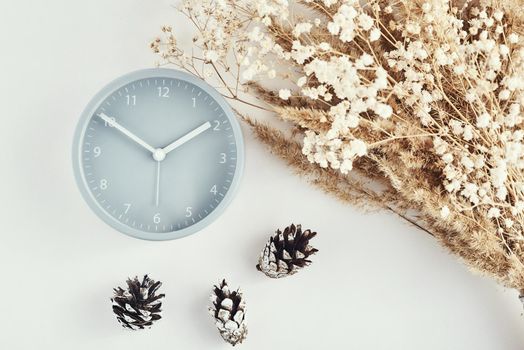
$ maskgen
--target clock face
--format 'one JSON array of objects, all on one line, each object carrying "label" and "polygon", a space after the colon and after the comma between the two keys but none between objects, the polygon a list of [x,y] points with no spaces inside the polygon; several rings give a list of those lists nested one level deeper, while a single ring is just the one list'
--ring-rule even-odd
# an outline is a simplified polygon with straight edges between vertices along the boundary
[{"label": "clock face", "polygon": [[138,238],[156,240],[179,238],[197,231],[207,225],[223,211],[233,196],[243,167],[243,143],[240,128],[230,108],[222,97],[204,82],[186,73],[169,69],[148,69],[129,74],[108,85],[88,105],[78,125],[74,147],[74,167],[78,184],[84,197],[92,209],[106,222],[120,231]]}]

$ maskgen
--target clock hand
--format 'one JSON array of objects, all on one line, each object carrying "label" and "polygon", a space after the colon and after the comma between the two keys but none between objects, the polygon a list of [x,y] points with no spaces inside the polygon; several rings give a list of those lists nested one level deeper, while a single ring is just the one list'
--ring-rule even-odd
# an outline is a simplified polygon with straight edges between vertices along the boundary
[{"label": "clock hand", "polygon": [[197,136],[211,127],[211,125],[208,121],[190,132],[176,140],[167,146],[162,149],[162,151],[166,154],[167,154],[175,149],[180,146]]},{"label": "clock hand", "polygon": [[149,151],[154,154],[155,152],[155,148],[154,148],[144,141],[137,136],[132,133],[113,119],[112,119],[104,113],[103,112],[97,115],[99,116],[99,117],[110,125],[114,127],[122,133],[141,146]]},{"label": "clock hand", "polygon": [[159,205],[160,187],[160,165],[161,161],[157,161],[157,165],[156,180],[156,191],[155,202],[157,208]]}]

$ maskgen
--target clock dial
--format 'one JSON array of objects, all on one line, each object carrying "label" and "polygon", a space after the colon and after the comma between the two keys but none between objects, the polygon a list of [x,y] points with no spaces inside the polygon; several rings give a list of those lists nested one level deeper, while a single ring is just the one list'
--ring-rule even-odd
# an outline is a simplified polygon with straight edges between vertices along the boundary
[{"label": "clock dial", "polygon": [[219,214],[227,204],[237,183],[243,159],[242,139],[239,127],[229,107],[217,92],[201,81],[178,71],[159,69],[138,72],[109,86],[104,93],[95,98],[86,114],[77,142],[79,183],[88,202],[103,219],[119,230],[139,238],[152,239],[171,239],[191,233],[203,227]]}]

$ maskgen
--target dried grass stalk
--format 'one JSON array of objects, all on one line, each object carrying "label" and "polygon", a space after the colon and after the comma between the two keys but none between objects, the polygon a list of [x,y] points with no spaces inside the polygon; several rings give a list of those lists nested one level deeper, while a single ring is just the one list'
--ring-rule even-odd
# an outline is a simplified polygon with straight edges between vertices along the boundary
[{"label": "dried grass stalk", "polygon": [[[225,98],[270,111],[294,128],[292,133],[286,133],[244,117],[257,137],[299,174],[335,197],[362,208],[391,210],[434,236],[442,245],[464,260],[469,267],[493,277],[506,287],[524,291],[524,143],[524,54],[522,1],[371,0],[364,3],[354,0],[306,0],[291,4],[269,0],[186,0],[180,9],[196,27],[196,34],[190,55],[180,48],[170,27],[164,27],[162,36],[150,45],[161,56],[162,64],[172,64],[220,85]],[[260,104],[246,100],[246,91],[258,95]],[[274,78],[279,78],[279,89],[269,88]]]}]

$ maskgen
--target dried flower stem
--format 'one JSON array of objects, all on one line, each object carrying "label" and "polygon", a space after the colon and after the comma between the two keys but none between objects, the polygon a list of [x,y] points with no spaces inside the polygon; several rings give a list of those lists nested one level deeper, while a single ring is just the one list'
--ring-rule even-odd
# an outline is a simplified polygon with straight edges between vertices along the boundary
[{"label": "dried flower stem", "polygon": [[[170,27],[164,27],[162,36],[152,43],[151,48],[161,55],[162,63],[173,64],[204,79],[217,82],[226,98],[257,109],[268,110],[293,127],[293,132],[288,134],[244,117],[256,136],[298,173],[323,190],[346,202],[362,208],[388,210],[433,236],[472,268],[492,276],[505,286],[524,291],[524,130],[524,39],[524,20],[519,1],[486,0],[457,2],[448,0],[371,0],[364,3],[352,0],[303,0],[293,4],[264,0],[184,0],[181,10],[195,26],[197,32],[191,53],[187,55],[179,46]],[[266,82],[276,78],[286,87],[271,90]],[[243,96],[249,90],[260,98],[260,104],[251,102]]]}]

